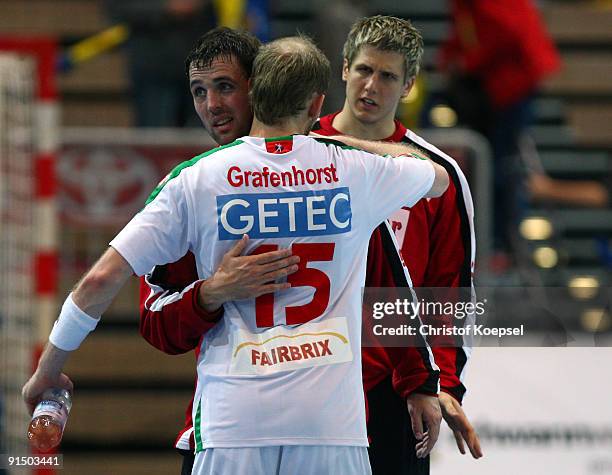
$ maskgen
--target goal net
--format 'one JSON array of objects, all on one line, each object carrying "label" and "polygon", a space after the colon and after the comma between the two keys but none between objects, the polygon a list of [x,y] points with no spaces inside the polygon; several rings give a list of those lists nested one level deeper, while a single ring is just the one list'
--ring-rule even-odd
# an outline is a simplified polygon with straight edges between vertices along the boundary
[{"label": "goal net", "polygon": [[[21,396],[21,388],[30,376],[57,313],[57,225],[55,164],[59,141],[59,111],[55,81],[57,50],[56,42],[53,38],[0,36],[0,454],[19,456],[28,455],[29,449],[25,434],[29,417]],[[38,474],[52,472],[33,470]]]},{"label": "goal net", "polygon": [[34,222],[35,184],[34,156],[35,152],[34,118],[33,114],[36,72],[34,60],[30,57],[0,51],[0,263],[0,384],[2,390],[0,394],[1,453],[26,454],[28,449],[24,435],[28,419],[27,412],[21,398],[21,387],[31,373],[33,350],[37,332],[35,325],[35,239],[36,230]]}]

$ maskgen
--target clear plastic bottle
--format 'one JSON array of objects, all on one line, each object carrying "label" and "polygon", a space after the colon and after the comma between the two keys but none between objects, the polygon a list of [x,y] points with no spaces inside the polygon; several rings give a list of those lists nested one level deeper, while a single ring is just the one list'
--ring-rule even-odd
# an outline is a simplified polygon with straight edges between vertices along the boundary
[{"label": "clear plastic bottle", "polygon": [[43,394],[42,397],[35,409],[27,431],[27,436],[32,447],[42,452],[49,451],[58,446],[61,440],[72,404],[70,392],[65,389],[54,388],[46,390]]}]

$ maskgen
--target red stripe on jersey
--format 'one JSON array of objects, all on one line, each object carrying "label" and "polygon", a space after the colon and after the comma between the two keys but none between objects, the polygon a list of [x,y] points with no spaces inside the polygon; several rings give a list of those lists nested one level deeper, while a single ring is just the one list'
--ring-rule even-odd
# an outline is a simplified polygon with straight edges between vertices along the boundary
[{"label": "red stripe on jersey", "polygon": [[287,153],[291,151],[293,146],[293,142],[292,138],[287,139],[274,139],[272,140],[266,139],[265,143],[267,152],[274,154],[282,154]]}]

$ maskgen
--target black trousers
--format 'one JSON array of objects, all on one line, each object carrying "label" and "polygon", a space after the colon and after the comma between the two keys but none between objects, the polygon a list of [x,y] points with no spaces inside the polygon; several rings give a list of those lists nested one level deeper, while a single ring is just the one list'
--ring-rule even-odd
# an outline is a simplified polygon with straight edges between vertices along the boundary
[{"label": "black trousers", "polygon": [[177,449],[182,456],[183,460],[181,471],[181,475],[191,475],[195,459],[195,455],[193,450],[189,450]]},{"label": "black trousers", "polygon": [[369,411],[368,432],[371,442],[368,452],[373,475],[428,475],[430,467],[429,457],[422,459],[416,457],[415,446],[417,442],[412,431],[410,417],[408,413],[405,401],[394,392],[390,377],[384,380],[367,393]]}]

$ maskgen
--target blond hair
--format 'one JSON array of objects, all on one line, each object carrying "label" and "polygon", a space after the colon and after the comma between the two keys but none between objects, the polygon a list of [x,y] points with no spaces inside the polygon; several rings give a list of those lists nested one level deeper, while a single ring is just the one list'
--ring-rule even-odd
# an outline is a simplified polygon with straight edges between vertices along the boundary
[{"label": "blond hair", "polygon": [[419,31],[411,25],[410,21],[391,16],[376,15],[362,18],[353,24],[343,48],[343,55],[350,68],[360,49],[365,46],[370,46],[385,51],[397,52],[404,57],[404,77],[405,83],[415,78],[418,74],[423,53],[423,40]]}]

